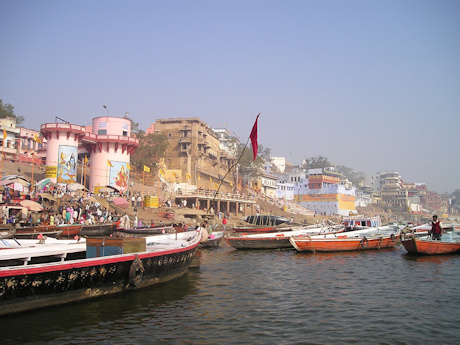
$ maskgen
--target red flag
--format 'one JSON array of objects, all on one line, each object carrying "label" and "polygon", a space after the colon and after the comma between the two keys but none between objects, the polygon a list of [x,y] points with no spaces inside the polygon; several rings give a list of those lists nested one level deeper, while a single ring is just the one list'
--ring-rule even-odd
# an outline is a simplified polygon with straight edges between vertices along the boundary
[{"label": "red flag", "polygon": [[256,159],[258,150],[257,135],[257,124],[260,113],[257,116],[251,132],[250,137],[253,150],[253,161]]}]

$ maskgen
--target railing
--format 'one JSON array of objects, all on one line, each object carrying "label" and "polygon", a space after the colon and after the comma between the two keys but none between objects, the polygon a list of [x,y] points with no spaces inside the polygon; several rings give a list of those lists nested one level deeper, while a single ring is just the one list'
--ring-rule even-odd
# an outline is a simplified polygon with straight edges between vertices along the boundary
[{"label": "railing", "polygon": [[212,198],[229,200],[240,201],[255,201],[255,197],[252,195],[248,195],[236,193],[232,193],[218,192],[211,190],[205,190],[201,189],[194,191],[179,191],[175,193],[176,197],[180,198],[181,197],[195,197]]}]

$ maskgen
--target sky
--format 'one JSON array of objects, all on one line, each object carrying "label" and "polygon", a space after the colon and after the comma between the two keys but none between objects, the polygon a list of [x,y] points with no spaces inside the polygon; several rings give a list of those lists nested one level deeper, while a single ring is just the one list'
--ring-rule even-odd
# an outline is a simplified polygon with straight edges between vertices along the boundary
[{"label": "sky", "polygon": [[258,113],[258,143],[271,149],[272,156],[281,157],[298,166],[304,158],[323,156],[336,165],[344,165],[367,174],[397,170],[405,182],[426,183],[429,190],[444,193],[460,189],[460,1],[434,0],[327,0],[315,1],[277,0],[234,0],[96,1],[0,0],[0,99],[14,106],[16,115],[25,117],[23,127],[39,130],[41,124],[64,120],[79,125],[90,125],[93,118],[106,115],[120,117],[127,113],[144,130],[158,119],[198,117],[212,127],[226,127],[245,143]]}]

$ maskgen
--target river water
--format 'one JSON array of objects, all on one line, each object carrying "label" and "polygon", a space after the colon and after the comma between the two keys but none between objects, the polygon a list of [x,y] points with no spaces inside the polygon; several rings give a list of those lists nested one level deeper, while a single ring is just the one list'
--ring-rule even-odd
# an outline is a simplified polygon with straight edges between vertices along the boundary
[{"label": "river water", "polygon": [[160,286],[84,302],[0,318],[1,344],[288,344],[454,344],[460,342],[460,256],[415,257],[406,255],[403,247],[374,251],[343,253],[299,253],[293,250],[238,251],[222,244],[218,249],[199,250],[197,255],[200,265],[191,269],[182,278]]}]

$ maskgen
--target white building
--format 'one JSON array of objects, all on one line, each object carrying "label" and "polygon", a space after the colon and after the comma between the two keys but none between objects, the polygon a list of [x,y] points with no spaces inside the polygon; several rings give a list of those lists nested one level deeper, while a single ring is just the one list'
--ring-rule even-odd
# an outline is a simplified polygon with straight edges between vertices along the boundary
[{"label": "white building", "polygon": [[284,173],[286,169],[286,161],[285,157],[270,157],[271,164],[275,166],[278,170],[279,172]]}]

